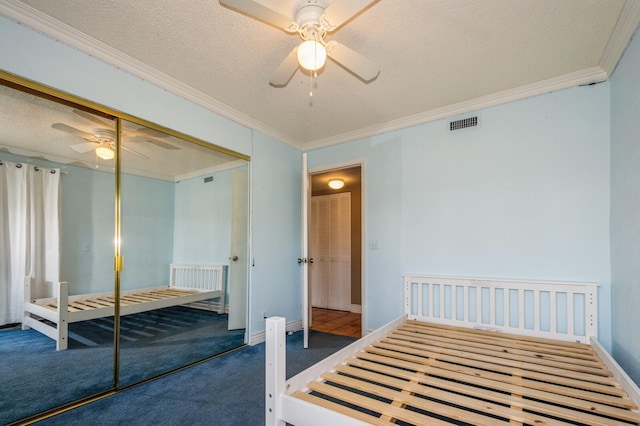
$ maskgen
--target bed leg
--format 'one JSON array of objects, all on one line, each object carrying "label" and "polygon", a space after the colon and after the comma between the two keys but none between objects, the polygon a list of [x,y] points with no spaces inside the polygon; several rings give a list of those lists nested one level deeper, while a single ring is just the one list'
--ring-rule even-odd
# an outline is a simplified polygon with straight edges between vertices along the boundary
[{"label": "bed leg", "polygon": [[271,317],[266,319],[265,373],[266,371],[265,384],[265,424],[268,426],[273,426],[277,425],[284,426],[285,422],[281,420],[281,413],[280,396],[285,392],[286,366],[286,329],[285,318],[281,317]]},{"label": "bed leg", "polygon": [[68,346],[68,282],[59,282],[55,287],[55,296],[58,302],[57,311],[58,322],[57,327],[56,350],[66,350]]},{"label": "bed leg", "polygon": [[22,330],[27,330],[31,328],[26,324],[27,320],[26,318],[30,317],[30,313],[28,309],[26,309],[26,305],[31,302],[31,292],[32,278],[29,276],[24,276],[24,286],[23,313]]}]

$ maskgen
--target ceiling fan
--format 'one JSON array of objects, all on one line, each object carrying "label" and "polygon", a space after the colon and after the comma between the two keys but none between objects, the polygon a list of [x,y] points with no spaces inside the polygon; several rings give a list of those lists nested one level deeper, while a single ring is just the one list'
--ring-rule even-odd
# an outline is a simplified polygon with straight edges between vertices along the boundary
[{"label": "ceiling fan", "polygon": [[[51,127],[79,137],[87,141],[71,145],[70,148],[79,153],[86,153],[94,151],[97,156],[105,160],[109,160],[115,157],[115,148],[116,134],[114,129],[112,123],[106,122],[90,114],[80,110],[72,110],[75,114],[99,126],[92,129],[91,133],[63,123],[54,123]],[[134,130],[122,129],[123,141],[122,150],[130,153],[144,159],[149,159],[149,157],[129,147],[129,143],[147,142],[164,149],[173,150],[178,150],[179,148],[166,142],[156,139],[166,137],[164,133],[148,128],[139,128]]]},{"label": "ceiling fan", "polygon": [[328,33],[333,32],[359,12],[377,0],[336,0],[327,6],[324,0],[303,0],[299,2],[295,10],[295,16],[291,19],[270,8],[252,0],[219,0],[220,4],[236,10],[284,30],[289,33],[297,33],[303,41],[300,45],[293,49],[278,68],[270,81],[271,85],[278,87],[285,87],[300,66],[314,74],[325,65],[327,56],[350,71],[365,82],[371,81],[377,77],[380,71],[378,65],[367,58],[338,42],[324,40]]}]

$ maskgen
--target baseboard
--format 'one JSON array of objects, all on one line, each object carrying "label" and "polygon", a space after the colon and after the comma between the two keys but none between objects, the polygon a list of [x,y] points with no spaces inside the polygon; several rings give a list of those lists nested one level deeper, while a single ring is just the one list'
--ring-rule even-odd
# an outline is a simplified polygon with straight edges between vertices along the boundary
[{"label": "baseboard", "polygon": [[[251,346],[266,342],[266,331],[262,331],[251,335],[250,340],[248,344]],[[302,320],[298,320],[286,324],[286,329],[287,333],[291,333],[296,332],[302,329]]]},{"label": "baseboard", "polygon": [[[189,303],[185,305],[191,308],[204,310],[218,312],[219,303],[217,302],[199,301],[200,302],[195,302]],[[225,306],[224,312],[228,314],[229,312],[229,307],[230,306],[226,305]]]},{"label": "baseboard", "polygon": [[357,313],[361,314],[362,312],[362,305],[358,304],[351,304],[350,311],[352,313]]}]

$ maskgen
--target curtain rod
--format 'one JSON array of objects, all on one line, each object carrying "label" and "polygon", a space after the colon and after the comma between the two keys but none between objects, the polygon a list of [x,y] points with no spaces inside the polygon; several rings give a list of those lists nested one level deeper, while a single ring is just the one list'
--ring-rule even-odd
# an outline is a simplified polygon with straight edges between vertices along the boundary
[{"label": "curtain rod", "polygon": [[[35,171],[39,171],[41,169],[49,169],[52,174],[56,174],[56,170],[52,168],[48,167],[34,165],[34,169]],[[67,175],[68,173],[69,172],[60,169],[59,172],[63,175]],[[22,167],[22,163],[16,162],[15,165],[18,169]],[[5,163],[4,161],[0,160],[0,166],[4,165]]]}]

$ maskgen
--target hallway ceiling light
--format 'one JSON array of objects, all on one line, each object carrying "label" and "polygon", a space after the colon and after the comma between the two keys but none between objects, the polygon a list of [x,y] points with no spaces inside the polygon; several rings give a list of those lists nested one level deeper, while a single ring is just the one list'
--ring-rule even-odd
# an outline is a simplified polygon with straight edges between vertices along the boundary
[{"label": "hallway ceiling light", "polygon": [[344,180],[340,179],[332,179],[328,182],[328,186],[333,189],[340,189],[344,187]]}]

